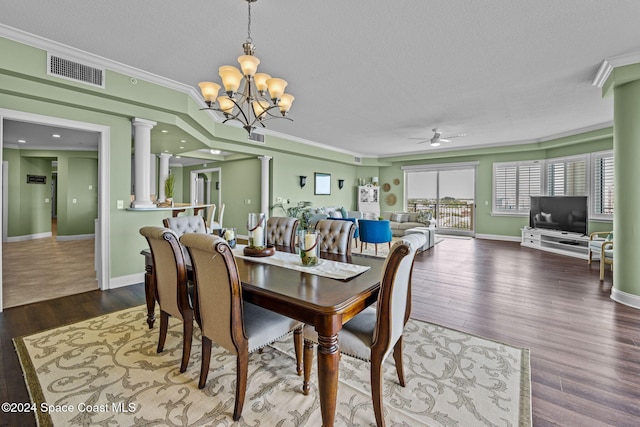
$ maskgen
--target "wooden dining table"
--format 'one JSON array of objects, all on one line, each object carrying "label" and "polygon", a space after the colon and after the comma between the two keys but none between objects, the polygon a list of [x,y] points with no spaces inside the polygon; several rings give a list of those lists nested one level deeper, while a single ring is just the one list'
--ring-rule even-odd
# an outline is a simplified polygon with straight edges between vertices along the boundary
[{"label": "wooden dining table", "polygon": [[[384,263],[384,259],[355,255],[349,257],[335,254],[321,253],[323,259],[350,263],[371,267],[366,271],[350,279],[342,280],[334,279],[306,272],[258,262],[251,259],[236,257],[241,284],[243,300],[298,320],[314,327],[318,334],[317,358],[318,368],[318,387],[323,427],[333,426],[335,419],[340,359],[338,333],[346,322],[377,300]],[[152,256],[149,250],[142,250],[146,265],[145,284],[146,300],[148,313],[147,322],[152,329],[155,319],[155,281]],[[285,248],[277,248],[283,250],[290,252]]]}]

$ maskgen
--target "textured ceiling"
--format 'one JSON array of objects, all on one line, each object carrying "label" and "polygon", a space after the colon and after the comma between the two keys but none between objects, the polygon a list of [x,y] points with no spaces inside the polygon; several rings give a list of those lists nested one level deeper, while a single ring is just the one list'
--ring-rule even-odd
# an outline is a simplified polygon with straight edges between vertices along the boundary
[{"label": "textured ceiling", "polygon": [[[268,129],[366,156],[379,156],[527,142],[610,124],[613,112],[611,99],[601,97],[601,90],[590,85],[603,59],[640,52],[640,1],[634,0],[438,0],[383,1],[379,0],[326,0],[311,2],[296,0],[260,0],[252,5],[253,22],[252,35],[261,62],[259,70],[290,81],[287,90],[297,97],[290,114],[294,121],[270,121]],[[195,87],[202,80],[219,81],[217,70],[220,65],[235,64],[247,31],[247,2],[240,0],[95,0],[3,1],[0,23]],[[441,128],[443,135],[467,133],[436,149],[408,138],[431,136],[433,127]]]}]

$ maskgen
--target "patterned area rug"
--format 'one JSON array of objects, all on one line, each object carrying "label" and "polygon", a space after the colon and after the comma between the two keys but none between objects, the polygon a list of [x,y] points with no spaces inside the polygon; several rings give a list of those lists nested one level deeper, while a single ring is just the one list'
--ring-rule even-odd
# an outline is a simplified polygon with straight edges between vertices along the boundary
[{"label": "patterned area rug", "polygon": [[[178,373],[181,350],[181,323],[171,320],[164,353],[156,354],[158,327],[148,330],[144,306],[140,306],[14,340],[23,368],[30,395],[37,408],[36,417],[40,426],[137,425],[184,426],[188,425],[229,426],[321,426],[315,367],[309,396],[302,395],[302,378],[296,375],[292,336],[288,336],[250,357],[248,386],[242,418],[237,424],[232,421],[235,384],[235,358],[214,344],[210,371],[205,389],[197,389],[200,351],[199,328],[195,328],[194,345],[189,366],[184,374]],[[398,386],[392,356],[385,362],[383,383],[385,418],[388,426],[531,426],[529,350],[516,348],[420,321],[410,320],[405,331],[404,361],[406,388]],[[370,394],[368,363],[343,355],[340,364],[340,378],[336,422],[338,426],[375,426]]]}]

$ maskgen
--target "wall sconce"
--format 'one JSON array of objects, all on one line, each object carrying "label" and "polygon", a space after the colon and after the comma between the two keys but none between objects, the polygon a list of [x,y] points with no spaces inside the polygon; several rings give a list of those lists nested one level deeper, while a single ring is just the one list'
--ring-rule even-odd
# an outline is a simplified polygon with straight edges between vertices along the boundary
[{"label": "wall sconce", "polygon": [[300,187],[303,188],[306,184],[306,178],[308,177],[304,176],[299,176],[300,183]]},{"label": "wall sconce", "polygon": [[338,185],[339,189],[342,189],[344,185],[344,179],[338,179]]}]

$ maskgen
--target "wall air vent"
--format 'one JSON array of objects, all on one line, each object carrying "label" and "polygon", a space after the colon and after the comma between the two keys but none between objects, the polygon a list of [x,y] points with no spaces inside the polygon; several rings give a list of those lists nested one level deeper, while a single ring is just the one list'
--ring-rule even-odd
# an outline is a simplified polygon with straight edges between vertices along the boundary
[{"label": "wall air vent", "polygon": [[360,163],[358,164],[362,163],[362,161],[361,157],[354,157],[354,162],[356,163]]},{"label": "wall air vent", "polygon": [[251,141],[259,143],[264,144],[264,136],[263,134],[259,134],[254,132],[249,135],[248,139]]},{"label": "wall air vent", "polygon": [[90,66],[48,53],[48,63],[47,74],[58,77],[86,84],[97,87],[104,88],[104,69],[95,68]]}]

